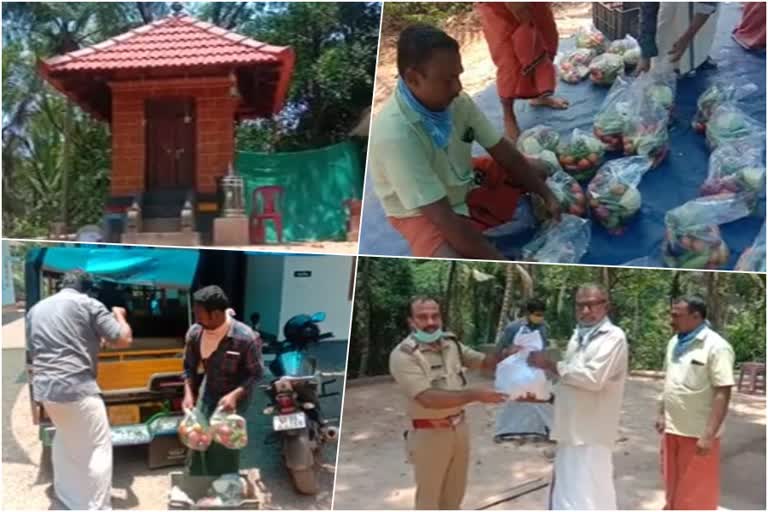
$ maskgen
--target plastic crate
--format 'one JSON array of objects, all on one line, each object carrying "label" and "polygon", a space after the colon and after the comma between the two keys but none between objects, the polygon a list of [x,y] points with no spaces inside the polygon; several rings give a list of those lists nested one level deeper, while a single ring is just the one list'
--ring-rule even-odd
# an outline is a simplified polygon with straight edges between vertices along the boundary
[{"label": "plastic crate", "polygon": [[[188,475],[182,472],[170,472],[170,483],[171,487],[175,486],[186,493],[191,499],[197,501],[203,497],[213,482],[220,477],[208,476],[194,476]],[[225,510],[242,509],[255,510],[260,509],[260,503],[258,499],[254,498],[242,500],[238,506],[223,506],[219,507],[213,506],[205,508],[208,510]],[[169,500],[168,505],[168,510],[198,510],[202,508],[197,506]],[[250,487],[249,494],[254,495],[254,483],[250,478],[248,472],[241,470],[240,475],[248,481]]]},{"label": "plastic crate", "polygon": [[640,7],[639,3],[631,2],[594,2],[592,7],[593,23],[595,27],[599,30],[610,40],[622,39],[627,35],[631,35],[637,39],[640,32]]}]

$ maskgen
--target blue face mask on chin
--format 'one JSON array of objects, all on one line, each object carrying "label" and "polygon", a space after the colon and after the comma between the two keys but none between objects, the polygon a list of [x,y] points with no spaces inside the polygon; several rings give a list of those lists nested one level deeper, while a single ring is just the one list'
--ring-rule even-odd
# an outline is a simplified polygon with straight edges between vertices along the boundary
[{"label": "blue face mask on chin", "polygon": [[433,332],[428,332],[416,329],[412,333],[412,337],[419,343],[425,343],[423,344],[433,343],[439,340],[443,337],[444,333],[442,329],[438,329]]}]

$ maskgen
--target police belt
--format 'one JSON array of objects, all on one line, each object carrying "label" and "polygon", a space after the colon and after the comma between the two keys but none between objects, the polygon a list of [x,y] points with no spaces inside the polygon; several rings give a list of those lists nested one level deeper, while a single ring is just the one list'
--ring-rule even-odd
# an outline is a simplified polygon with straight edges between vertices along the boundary
[{"label": "police belt", "polygon": [[417,430],[422,429],[445,429],[454,428],[464,421],[465,417],[464,410],[458,414],[444,418],[434,419],[413,419],[412,422],[413,429]]}]

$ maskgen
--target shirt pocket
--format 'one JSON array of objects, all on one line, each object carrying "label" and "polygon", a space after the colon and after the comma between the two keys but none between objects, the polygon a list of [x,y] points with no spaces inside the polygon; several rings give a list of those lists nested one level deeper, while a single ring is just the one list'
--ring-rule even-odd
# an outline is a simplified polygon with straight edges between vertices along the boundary
[{"label": "shirt pocket", "polygon": [[699,357],[693,357],[688,363],[683,379],[682,385],[687,390],[695,392],[703,391],[705,389],[709,386],[708,369],[704,359]]},{"label": "shirt pocket", "polygon": [[223,358],[222,363],[222,370],[224,374],[231,375],[235,374],[237,372],[241,355],[239,352],[231,351],[226,351]]}]

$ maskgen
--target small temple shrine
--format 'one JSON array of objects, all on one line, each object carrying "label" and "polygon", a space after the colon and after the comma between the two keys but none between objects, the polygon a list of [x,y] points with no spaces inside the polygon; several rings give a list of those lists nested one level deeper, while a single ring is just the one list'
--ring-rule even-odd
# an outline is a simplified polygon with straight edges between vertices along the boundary
[{"label": "small temple shrine", "polygon": [[295,57],[292,49],[263,43],[184,14],[177,2],[173,7],[174,14],[89,47],[40,61],[39,72],[46,80],[86,112],[110,125],[112,142],[110,194],[105,206],[106,241],[114,242],[192,245],[212,243],[215,218],[223,215],[223,210],[238,211],[243,198],[232,198],[232,193],[242,194],[242,186],[222,191],[222,183],[231,177],[235,150],[235,127],[239,120],[273,116],[283,108],[293,70]]}]

